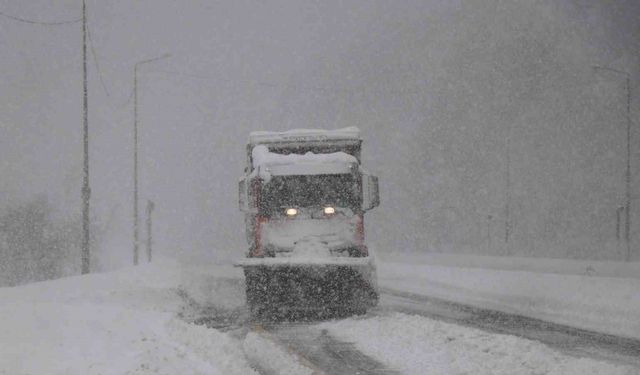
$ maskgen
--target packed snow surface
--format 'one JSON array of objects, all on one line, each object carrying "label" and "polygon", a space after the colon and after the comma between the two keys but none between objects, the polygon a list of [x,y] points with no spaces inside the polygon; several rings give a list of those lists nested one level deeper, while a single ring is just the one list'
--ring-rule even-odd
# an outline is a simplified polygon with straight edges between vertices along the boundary
[{"label": "packed snow surface", "polygon": [[246,337],[243,344],[244,349],[250,362],[271,374],[286,375],[314,375],[313,369],[302,365],[300,359],[291,353],[282,345],[275,341],[264,332],[249,332]]},{"label": "packed snow surface", "polygon": [[330,334],[343,341],[354,343],[360,351],[381,361],[389,367],[407,375],[440,375],[463,374],[486,375],[528,375],[537,374],[560,375],[636,375],[639,370],[625,366],[620,366],[585,358],[575,358],[564,355],[540,343],[508,335],[495,334],[417,316],[394,313],[389,316],[381,316],[364,319],[348,319],[336,322],[325,323],[320,326],[328,330]]},{"label": "packed snow surface", "polygon": [[483,308],[498,310],[590,330],[640,339],[640,264],[547,259],[491,257],[456,255],[400,255],[380,254],[385,260],[378,263],[379,283],[381,287],[468,304]]}]

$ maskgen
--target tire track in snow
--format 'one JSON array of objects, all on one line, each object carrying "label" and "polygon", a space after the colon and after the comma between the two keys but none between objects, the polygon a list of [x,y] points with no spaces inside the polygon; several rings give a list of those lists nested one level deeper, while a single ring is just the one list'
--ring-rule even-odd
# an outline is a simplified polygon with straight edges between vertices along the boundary
[{"label": "tire track in snow", "polygon": [[[244,340],[245,351],[263,350],[268,351],[266,347],[254,343],[256,339],[249,336],[257,333],[265,340],[280,348],[290,358],[292,366],[299,365],[309,370],[308,374],[321,375],[397,375],[397,372],[386,368],[383,364],[357,350],[353,344],[341,341],[328,334],[326,330],[322,330],[314,326],[322,321],[289,322],[280,320],[264,322],[251,321],[246,308],[226,309],[215,306],[205,306],[199,303],[184,290],[180,288],[177,292],[184,302],[184,307],[178,317],[187,322],[226,332],[239,340]],[[266,363],[269,359],[261,358],[253,352],[245,353],[254,370],[264,375],[268,375],[282,373],[283,369],[273,369],[272,363]],[[251,345],[247,345],[247,341],[252,341]]]},{"label": "tire track in snow", "polygon": [[245,338],[244,345],[245,352],[250,362],[264,374],[270,374],[279,375],[283,373],[301,375],[327,375],[326,373],[302,356],[291,347],[284,343],[259,324],[254,324]]},{"label": "tire track in snow", "polygon": [[348,375],[352,374],[365,375],[395,375],[399,373],[386,367],[380,362],[356,349],[354,344],[339,340],[328,334],[327,330],[321,329],[308,324],[290,323],[276,324],[260,327],[274,337],[276,342],[286,347],[290,353],[300,360],[304,364],[312,369],[314,374],[329,375]]},{"label": "tire track in snow", "polygon": [[448,322],[481,329],[493,333],[508,334],[541,342],[553,348],[573,356],[586,357],[634,366],[640,368],[640,340],[595,332],[509,313],[475,307],[438,298],[409,293],[381,287],[381,300],[379,311],[383,312],[387,310],[419,315]]},{"label": "tire track in snow", "polygon": [[233,308],[223,308],[213,305],[202,305],[193,298],[183,289],[178,289],[177,293],[184,302],[182,309],[178,315],[178,318],[189,323],[200,325],[219,330],[224,332],[245,327],[246,327],[249,321],[248,313],[247,309],[243,307]]}]

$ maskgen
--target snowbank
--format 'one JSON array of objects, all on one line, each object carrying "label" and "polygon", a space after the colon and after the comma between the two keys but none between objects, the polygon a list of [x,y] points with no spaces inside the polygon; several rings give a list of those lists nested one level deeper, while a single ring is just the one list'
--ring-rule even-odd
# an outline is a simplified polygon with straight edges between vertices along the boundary
[{"label": "snowbank", "polygon": [[[468,257],[459,255],[446,257],[412,256],[400,259],[411,263],[386,260],[378,263],[378,274],[381,287],[428,296],[432,296],[485,308],[503,311],[591,330],[640,339],[640,278],[593,276],[600,274],[614,274],[615,270],[624,270],[630,274],[637,265],[627,265],[599,262],[542,260],[524,258]],[[424,264],[434,260],[448,265],[436,265]]]},{"label": "snowbank", "polygon": [[174,318],[184,305],[177,291],[182,281],[195,279],[192,270],[184,269],[176,262],[160,258],[152,264],[110,273],[86,275],[10,288],[0,288],[0,353],[0,374],[245,374],[254,374],[245,359],[240,342],[221,332],[189,324]]}]

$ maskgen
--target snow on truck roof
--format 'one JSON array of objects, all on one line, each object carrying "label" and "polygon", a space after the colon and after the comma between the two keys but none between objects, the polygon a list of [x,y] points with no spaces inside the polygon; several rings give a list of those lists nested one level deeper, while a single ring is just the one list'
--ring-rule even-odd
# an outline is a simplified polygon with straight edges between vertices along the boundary
[{"label": "snow on truck roof", "polygon": [[282,142],[309,141],[336,140],[349,140],[360,141],[360,130],[356,127],[349,127],[335,130],[309,129],[295,129],[281,132],[263,131],[255,131],[250,133],[249,138],[249,144],[254,145],[258,144]]},{"label": "snow on truck roof", "polygon": [[312,152],[308,152],[305,154],[292,154],[284,155],[270,152],[267,146],[263,145],[256,145],[252,151],[252,155],[254,171],[258,170],[261,177],[268,181],[272,175],[301,175],[324,174],[334,174],[349,173],[353,165],[358,163],[357,159],[353,156],[343,152],[339,152],[323,154],[316,154]]}]

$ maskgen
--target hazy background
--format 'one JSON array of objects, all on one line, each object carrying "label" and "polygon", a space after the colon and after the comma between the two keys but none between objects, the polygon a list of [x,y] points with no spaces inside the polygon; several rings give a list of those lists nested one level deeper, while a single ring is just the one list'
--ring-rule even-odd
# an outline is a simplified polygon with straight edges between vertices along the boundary
[{"label": "hazy background", "polygon": [[[616,233],[616,212],[625,200],[626,137],[626,76],[592,68],[597,65],[629,72],[632,79],[632,259],[640,260],[640,128],[637,120],[640,55],[640,1],[570,1],[285,1],[87,1],[91,47],[89,51],[89,107],[94,269],[109,269],[132,262],[132,179],[133,69],[135,62],[169,53],[171,57],[139,68],[140,182],[141,214],[148,197],[156,203],[154,226],[157,253],[228,261],[244,255],[243,220],[237,208],[237,181],[243,171],[245,143],[249,131],[359,126],[365,139],[363,158],[368,170],[380,176],[382,205],[367,216],[368,240],[378,253],[393,251],[438,252],[624,260],[626,248]],[[0,214],[38,199],[51,207],[51,218],[79,228],[82,149],[82,86],[81,23],[46,25],[24,23],[0,15]],[[81,16],[81,1],[3,0],[0,5],[3,14],[44,22],[72,20]],[[507,195],[510,203],[510,238],[505,238]]]}]

